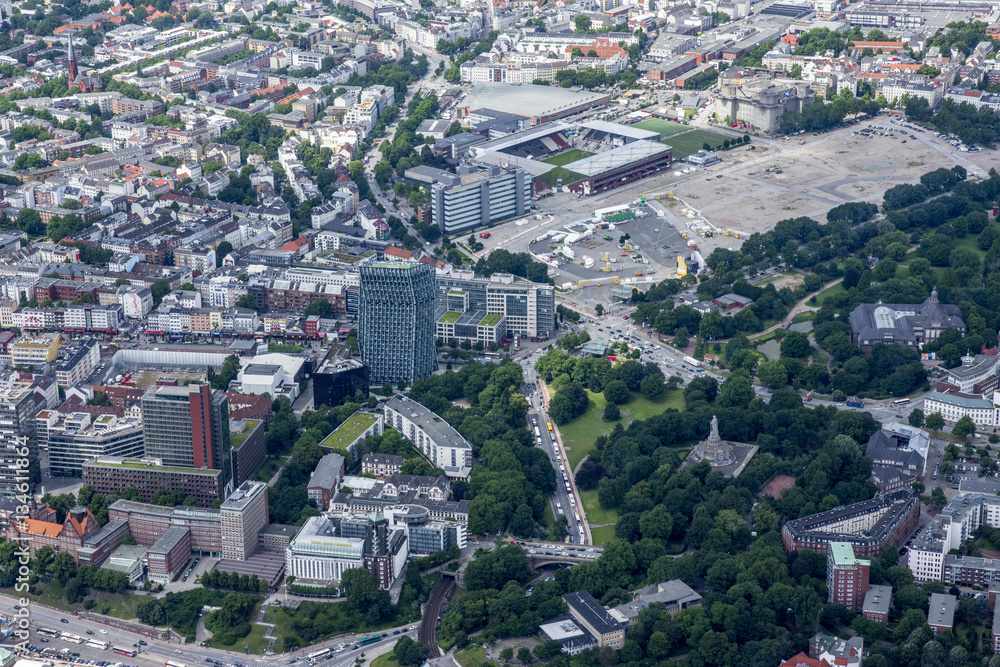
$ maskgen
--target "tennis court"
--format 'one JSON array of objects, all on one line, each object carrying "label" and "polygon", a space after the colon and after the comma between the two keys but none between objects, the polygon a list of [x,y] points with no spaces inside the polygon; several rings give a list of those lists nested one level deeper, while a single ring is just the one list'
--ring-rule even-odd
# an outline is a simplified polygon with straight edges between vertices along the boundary
[{"label": "tennis court", "polygon": [[574,148],[542,160],[541,161],[545,163],[554,165],[561,166],[592,156],[593,153]]},{"label": "tennis court", "polygon": [[651,118],[639,122],[632,126],[645,130],[659,133],[663,137],[667,137],[684,131],[690,129],[689,126],[658,118]]},{"label": "tennis court", "polygon": [[670,137],[665,143],[669,144],[673,150],[672,156],[674,160],[682,159],[695,153],[702,148],[703,144],[708,143],[713,150],[721,146],[726,137],[710,131],[704,130],[692,130],[682,134]]}]

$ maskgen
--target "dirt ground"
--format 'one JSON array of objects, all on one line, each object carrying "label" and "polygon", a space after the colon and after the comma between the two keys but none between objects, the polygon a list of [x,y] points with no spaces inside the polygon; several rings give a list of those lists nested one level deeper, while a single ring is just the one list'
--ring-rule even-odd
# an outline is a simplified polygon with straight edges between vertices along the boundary
[{"label": "dirt ground", "polygon": [[775,289],[779,290],[785,287],[794,288],[804,283],[805,278],[804,274],[797,274],[789,275],[781,274],[753,284],[762,288],[769,284],[774,285]]},{"label": "dirt ground", "polygon": [[758,496],[762,497],[766,495],[770,495],[776,498],[780,498],[783,491],[794,486],[796,479],[795,477],[786,475],[777,475],[759,492]]}]

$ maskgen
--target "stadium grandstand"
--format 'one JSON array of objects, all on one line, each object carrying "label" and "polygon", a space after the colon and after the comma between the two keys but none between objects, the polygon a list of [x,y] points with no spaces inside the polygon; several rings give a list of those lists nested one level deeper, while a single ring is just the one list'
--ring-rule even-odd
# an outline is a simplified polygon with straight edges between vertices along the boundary
[{"label": "stadium grandstand", "polygon": [[520,167],[550,185],[564,185],[577,192],[588,195],[610,189],[669,168],[672,161],[672,147],[660,142],[658,133],[604,121],[589,121],[580,123],[551,122],[480,144],[472,148],[472,160],[481,163]]}]

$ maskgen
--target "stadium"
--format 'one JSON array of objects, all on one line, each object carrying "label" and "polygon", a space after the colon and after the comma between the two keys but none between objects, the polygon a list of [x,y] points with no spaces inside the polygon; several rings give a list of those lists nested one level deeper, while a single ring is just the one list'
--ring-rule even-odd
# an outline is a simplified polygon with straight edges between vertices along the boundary
[{"label": "stadium", "polygon": [[672,161],[672,148],[659,141],[660,133],[603,121],[590,121],[573,124],[553,122],[480,144],[472,149],[477,162],[519,167],[530,173],[538,181],[542,181],[553,187],[564,187],[583,195],[590,195],[611,189],[670,168]]}]

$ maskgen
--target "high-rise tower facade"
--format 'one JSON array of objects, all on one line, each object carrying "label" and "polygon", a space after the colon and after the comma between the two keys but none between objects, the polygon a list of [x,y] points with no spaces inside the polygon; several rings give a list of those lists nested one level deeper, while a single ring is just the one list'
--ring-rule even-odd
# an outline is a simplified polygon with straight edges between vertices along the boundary
[{"label": "high-rise tower facade", "polygon": [[431,375],[437,367],[435,340],[435,273],[432,265],[415,262],[377,262],[360,267],[360,276],[358,341],[364,363],[369,366],[370,382],[374,384],[395,383],[401,380],[409,384]]},{"label": "high-rise tower facade", "polygon": [[160,459],[165,466],[222,470],[227,481],[232,477],[229,453],[230,433],[228,417],[228,398],[221,392],[214,392],[208,383],[193,383],[188,386],[162,386],[150,388],[143,397],[141,404],[144,428],[144,446],[146,458]]}]

